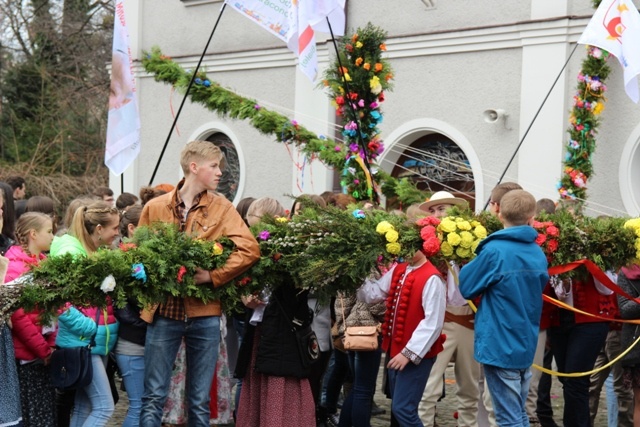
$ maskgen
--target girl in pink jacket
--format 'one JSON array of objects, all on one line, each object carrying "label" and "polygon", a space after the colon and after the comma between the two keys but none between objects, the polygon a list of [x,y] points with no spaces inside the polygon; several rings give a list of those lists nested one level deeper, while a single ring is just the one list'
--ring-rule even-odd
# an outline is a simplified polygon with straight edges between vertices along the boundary
[{"label": "girl in pink jacket", "polygon": [[[28,312],[20,308],[11,317],[13,341],[20,385],[20,396],[24,426],[52,427],[56,426],[55,409],[55,390],[51,384],[49,369],[49,361],[55,342],[55,327],[39,324],[39,310]],[[36,265],[45,257],[44,252],[49,250],[53,237],[52,219],[43,213],[29,212],[22,215],[16,225],[16,235],[17,245],[11,247],[5,255],[10,261],[5,279],[5,283],[12,281],[29,271],[32,265]]]}]

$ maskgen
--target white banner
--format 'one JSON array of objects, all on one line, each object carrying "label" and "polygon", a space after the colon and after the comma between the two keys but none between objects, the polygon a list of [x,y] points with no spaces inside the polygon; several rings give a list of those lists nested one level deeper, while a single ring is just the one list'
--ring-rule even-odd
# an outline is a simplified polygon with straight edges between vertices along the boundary
[{"label": "white banner", "polygon": [[111,81],[109,101],[108,121],[105,156],[105,163],[112,173],[116,175],[122,174],[138,155],[140,151],[140,121],[137,103],[135,81],[132,68],[132,58],[129,45],[129,37],[126,25],[123,0],[116,0],[112,57]]},{"label": "white banner", "polygon": [[579,39],[578,43],[596,46],[609,52],[618,59],[624,71],[624,81],[626,94],[637,104],[639,100],[637,77],[640,72],[640,15],[631,0],[603,0]]},{"label": "white banner", "polygon": [[335,36],[344,36],[345,28],[344,0],[224,0],[229,6],[287,43],[288,47],[298,56],[298,64],[305,75],[313,82],[317,76],[317,56],[314,30],[329,33],[328,18]]}]

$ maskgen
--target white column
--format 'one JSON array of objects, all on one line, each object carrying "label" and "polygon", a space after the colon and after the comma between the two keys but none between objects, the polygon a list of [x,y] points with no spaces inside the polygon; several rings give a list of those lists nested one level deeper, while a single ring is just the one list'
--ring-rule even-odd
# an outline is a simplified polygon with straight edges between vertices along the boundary
[{"label": "white column", "polygon": [[[295,120],[307,129],[320,135],[324,135],[330,138],[334,139],[334,114],[335,110],[331,105],[330,100],[326,93],[309,80],[301,71],[297,68],[295,86]],[[333,177],[333,172],[318,160],[312,162],[306,161],[303,174],[295,164],[292,165],[294,175],[292,183],[292,195],[298,195],[302,193],[317,194],[332,189]],[[326,49],[329,45],[322,46],[318,44],[319,69],[323,70],[327,65]],[[305,158],[296,148],[292,147],[291,151],[294,161],[302,165]],[[317,82],[322,80],[321,70]],[[334,147],[326,147],[330,150]]]},{"label": "white column", "polygon": [[[566,111],[568,106],[566,81],[573,81],[562,75],[541,110],[519,151],[518,158],[518,183],[538,199],[544,197],[557,199],[556,184],[561,174],[566,124]],[[551,34],[545,35],[543,30],[534,37],[523,37],[521,94],[520,99],[519,142],[526,131],[552,85],[566,61],[571,48],[568,42],[566,34]],[[532,0],[532,19],[541,19],[567,15],[567,0]]]}]

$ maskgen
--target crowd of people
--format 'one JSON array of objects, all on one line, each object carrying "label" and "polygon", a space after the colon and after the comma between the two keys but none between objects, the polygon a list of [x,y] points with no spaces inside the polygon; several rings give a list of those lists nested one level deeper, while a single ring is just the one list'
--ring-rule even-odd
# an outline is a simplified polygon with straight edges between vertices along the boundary
[{"label": "crowd of people", "polygon": [[[40,311],[18,309],[0,331],[0,426],[108,426],[120,393],[115,378],[120,376],[129,404],[123,426],[235,425],[243,427],[314,426],[367,427],[378,409],[373,399],[381,365],[384,370],[384,392],[391,400],[391,426],[434,426],[446,368],[453,362],[456,385],[457,426],[478,426],[479,407],[485,406],[491,426],[556,426],[550,402],[550,376],[530,367],[533,363],[550,368],[554,360],[559,372],[581,373],[606,364],[637,339],[637,325],[609,322],[615,318],[640,319],[640,307],[633,301],[620,299],[586,272],[566,281],[548,277],[546,257],[536,242],[538,234],[531,226],[539,212],[553,213],[557,205],[548,199],[536,200],[516,183],[501,183],[493,189],[489,208],[505,228],[486,237],[476,249],[476,258],[465,265],[432,263],[420,249],[411,258],[380,267],[353,295],[339,294],[327,304],[290,283],[266,284],[262,293],[244,297],[233,316],[226,318],[220,303],[173,297],[154,307],[141,307],[133,298],[122,308],[115,308],[107,295],[103,307],[87,307],[74,300],[61,307],[53,322],[43,323]],[[0,184],[0,207],[2,221],[0,269],[5,284],[17,280],[47,257],[86,257],[101,248],[119,250],[119,243],[131,238],[136,227],[159,221],[172,223],[204,240],[231,239],[236,246],[223,267],[212,271],[196,270],[194,282],[207,286],[222,286],[249,269],[260,258],[259,245],[249,229],[264,217],[292,217],[304,209],[332,205],[344,210],[357,204],[351,196],[329,192],[298,197],[288,211],[272,197],[245,198],[235,206],[215,191],[222,173],[223,154],[213,143],[194,141],[186,145],[179,160],[185,177],[178,183],[141,188],[139,196],[124,192],[116,198],[105,186],[70,202],[61,219],[51,198],[29,194],[24,178],[12,176]],[[640,426],[640,350],[633,350],[621,362],[594,374],[560,377],[564,398],[563,426],[592,427],[603,385],[610,388],[609,425]],[[92,379],[88,385],[72,390],[54,389],[49,372],[52,353],[60,348],[91,346]],[[396,213],[414,222],[420,218],[444,218],[453,206],[465,207],[468,201],[441,190],[425,202]],[[378,343],[370,350],[348,350],[342,338],[349,328],[378,326]],[[640,267],[634,266],[607,273],[630,295],[640,296]],[[310,329],[316,334],[317,355],[313,364],[300,357],[298,332]],[[580,312],[542,302],[543,293],[563,301]],[[582,315],[580,311],[599,314],[598,318]],[[380,209],[368,202],[361,209]]]}]

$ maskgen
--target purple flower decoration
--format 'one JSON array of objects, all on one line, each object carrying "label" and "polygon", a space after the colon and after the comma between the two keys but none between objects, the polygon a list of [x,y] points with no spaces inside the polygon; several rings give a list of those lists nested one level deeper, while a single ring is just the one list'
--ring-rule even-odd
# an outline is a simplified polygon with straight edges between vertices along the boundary
[{"label": "purple flower decoration", "polygon": [[298,122],[296,120],[292,120],[291,123],[293,126],[298,126]]},{"label": "purple flower decoration", "polygon": [[349,149],[353,152],[357,152],[359,148],[359,145],[356,143],[352,143],[349,145]]},{"label": "purple flower decoration", "polygon": [[254,109],[259,111],[261,108],[261,106],[257,104],[255,104],[254,107]]},{"label": "purple flower decoration", "polygon": [[335,151],[338,152],[342,151],[341,150],[341,147],[337,145],[335,147]]},{"label": "purple flower decoration", "polygon": [[267,230],[263,230],[258,234],[258,238],[261,240],[265,241],[269,239],[270,235],[269,231]]}]

